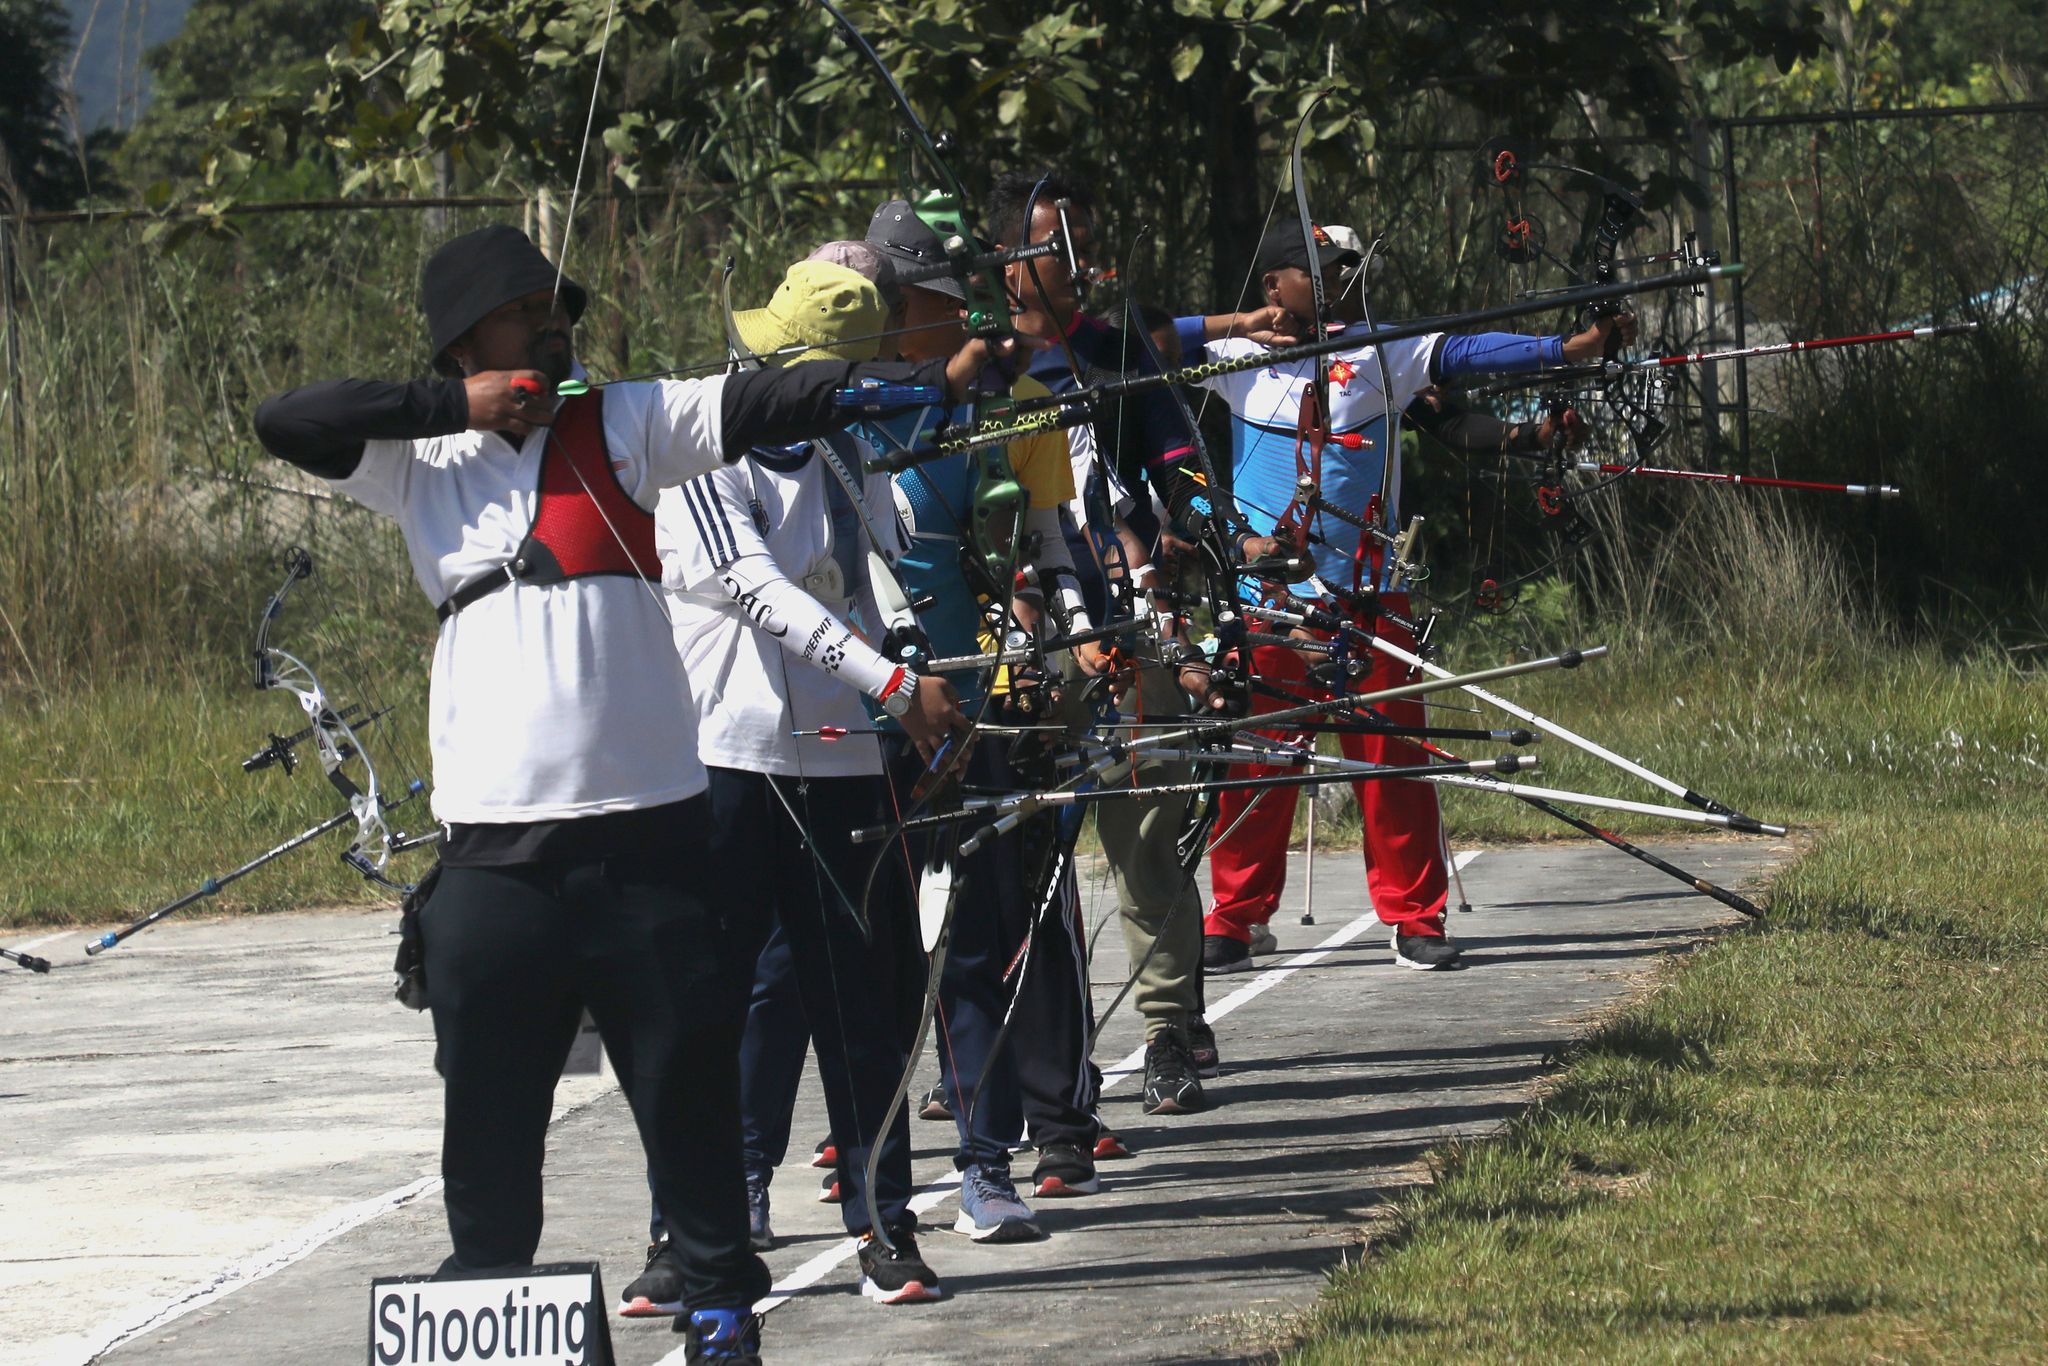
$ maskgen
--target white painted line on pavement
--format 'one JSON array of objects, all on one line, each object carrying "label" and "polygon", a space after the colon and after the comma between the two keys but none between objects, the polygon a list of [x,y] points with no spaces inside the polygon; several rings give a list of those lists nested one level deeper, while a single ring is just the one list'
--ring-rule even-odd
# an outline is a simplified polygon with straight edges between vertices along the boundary
[{"label": "white painted line on pavement", "polygon": [[[1380,923],[1376,913],[1369,910],[1308,951],[1290,957],[1238,989],[1206,1012],[1208,1021],[1218,1020],[1288,979],[1296,969],[1308,967],[1358,938],[1369,928]],[[819,1281],[834,1268],[855,1255],[859,1240],[848,1238],[799,1265],[753,1306],[755,1313],[765,1315]],[[921,1216],[959,1188],[960,1176],[955,1172],[921,1189],[910,1203],[910,1209]],[[1133,1073],[1141,1073],[1145,1048],[1142,1044],[1114,1067],[1105,1071],[1102,1093]],[[1454,856],[1455,867],[1461,872],[1484,851],[1471,851]],[[680,1348],[661,1360],[656,1366],[684,1366],[685,1352]]]},{"label": "white painted line on pavement", "polygon": [[[211,1278],[163,1302],[143,1316],[109,1320],[89,1341],[98,1343],[78,1359],[80,1366],[90,1366],[108,1351],[297,1263],[334,1238],[376,1218],[442,1190],[442,1176],[431,1175],[341,1209],[301,1229],[251,1257],[218,1270]],[[550,1118],[550,1127],[606,1097],[616,1084],[608,1075],[606,1086],[596,1094],[560,1109]]]},{"label": "white painted line on pavement", "polygon": [[[1369,909],[1311,950],[1295,955],[1266,970],[1205,1012],[1204,1018],[1213,1023],[1283,982],[1297,969],[1310,966],[1357,939],[1368,929],[1381,923],[1376,913]],[[1105,1069],[1101,1091],[1105,1092],[1129,1076],[1141,1074],[1146,1046],[1141,1044],[1112,1068]],[[1461,872],[1485,851],[1469,851],[1454,856],[1453,866]]]},{"label": "white painted line on pavement", "polygon": [[32,952],[43,946],[83,932],[75,927],[69,927],[13,947],[18,952]]},{"label": "white painted line on pavement", "polygon": [[442,1178],[436,1174],[338,1210],[243,1261],[226,1266],[210,1279],[167,1301],[140,1318],[113,1319],[88,1340],[97,1344],[88,1348],[81,1360],[88,1364],[118,1346],[169,1323],[296,1263],[326,1242],[385,1213],[405,1206],[442,1189]]}]

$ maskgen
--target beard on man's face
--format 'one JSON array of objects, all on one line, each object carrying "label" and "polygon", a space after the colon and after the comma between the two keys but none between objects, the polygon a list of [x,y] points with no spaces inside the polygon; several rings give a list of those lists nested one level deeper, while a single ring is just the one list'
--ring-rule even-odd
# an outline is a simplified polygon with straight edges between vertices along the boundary
[{"label": "beard on man's face", "polygon": [[573,343],[568,329],[550,328],[536,334],[529,348],[529,367],[546,374],[555,385],[570,378],[573,361]]}]

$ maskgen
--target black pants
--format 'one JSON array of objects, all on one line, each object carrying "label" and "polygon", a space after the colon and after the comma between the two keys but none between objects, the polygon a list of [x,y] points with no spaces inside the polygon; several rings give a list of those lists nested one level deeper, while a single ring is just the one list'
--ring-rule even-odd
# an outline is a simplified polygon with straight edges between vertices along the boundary
[{"label": "black pants", "polygon": [[[850,830],[886,820],[888,791],[880,775],[797,779],[715,767],[710,769],[710,863],[719,879],[751,880],[749,894],[771,909],[779,931],[758,960],[741,1056],[745,1158],[764,1182],[786,1154],[807,1041],[814,1045],[831,1125],[841,1156],[842,1216],[850,1234],[868,1231],[864,1172],[880,1123],[905,1067],[906,1048],[897,1022],[905,939],[914,942],[900,857],[894,849],[851,843]],[[894,1232],[913,1227],[908,1113],[899,1107],[889,1133],[882,1136],[876,1195],[883,1221]],[[856,913],[866,915],[869,933],[862,933]]]},{"label": "black pants", "polygon": [[[1100,1128],[1093,1113],[1099,1076],[1081,1055],[1090,1029],[1083,940],[1070,860],[1061,859],[1059,876],[1048,884],[1061,835],[1056,815],[1042,812],[1011,833],[992,840],[955,870],[960,883],[942,982],[938,1047],[942,1075],[960,1138],[955,1166],[1009,1164],[1009,1147],[1029,1132],[1032,1143],[1070,1142],[1091,1148]],[[983,742],[968,759],[966,781],[977,786],[1006,791],[1021,781],[998,745]],[[975,826],[970,822],[931,837],[958,841]],[[1012,1016],[1007,1035],[1000,1025],[1006,1013]],[[1023,941],[1035,933],[1027,961]]]},{"label": "black pants", "polygon": [[1016,1064],[1028,1140],[1035,1148],[1063,1142],[1090,1151],[1103,1130],[1096,1113],[1102,1074],[1085,1052],[1094,1029],[1086,937],[1071,850],[1072,834],[1058,828],[1063,821],[1081,819],[1086,808],[1073,808],[1046,819],[1056,828],[1045,837],[1060,841],[1059,867],[1048,888],[1052,901],[1039,909],[1030,956],[1013,988],[1017,992],[1012,1030],[1017,1039]]},{"label": "black pants", "polygon": [[624,857],[447,869],[421,916],[439,1068],[445,1080],[443,1171],[454,1268],[475,1269],[531,1265],[542,1229],[542,1164],[553,1093],[584,1008],[591,1012],[629,1100],[685,1277],[685,1303],[691,1309],[745,1307],[768,1291],[771,1277],[749,1247],[740,1137],[738,1052],[752,968],[765,931],[753,897],[704,898],[703,829],[709,806],[699,797],[683,804],[675,842]]}]

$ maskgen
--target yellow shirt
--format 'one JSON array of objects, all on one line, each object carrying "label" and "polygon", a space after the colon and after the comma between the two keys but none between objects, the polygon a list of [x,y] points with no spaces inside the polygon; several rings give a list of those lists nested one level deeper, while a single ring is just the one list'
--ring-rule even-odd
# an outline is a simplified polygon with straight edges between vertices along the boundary
[{"label": "yellow shirt", "polygon": [[[1008,451],[1013,473],[1026,492],[1032,508],[1056,508],[1077,496],[1070,460],[1068,439],[1062,431],[1050,430],[1021,437],[1009,443]],[[1018,378],[1011,388],[1012,398],[1020,400],[1050,397],[1050,391],[1039,381],[1027,375]]]}]

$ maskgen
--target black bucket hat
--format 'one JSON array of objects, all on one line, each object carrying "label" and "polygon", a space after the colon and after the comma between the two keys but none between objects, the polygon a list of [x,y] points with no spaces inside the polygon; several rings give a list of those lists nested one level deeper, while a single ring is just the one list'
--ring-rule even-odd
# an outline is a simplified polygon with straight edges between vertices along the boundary
[{"label": "black bucket hat", "polygon": [[[490,312],[506,303],[532,293],[555,289],[559,270],[521,230],[507,225],[493,225],[457,237],[437,248],[422,272],[421,297],[429,328],[435,372],[454,378],[460,371],[445,351]],[[559,295],[572,325],[580,318],[589,300],[585,289],[565,275],[559,279]]]}]

